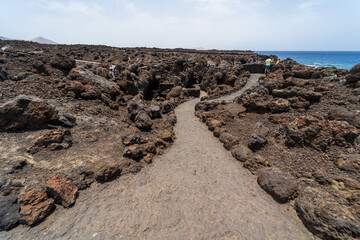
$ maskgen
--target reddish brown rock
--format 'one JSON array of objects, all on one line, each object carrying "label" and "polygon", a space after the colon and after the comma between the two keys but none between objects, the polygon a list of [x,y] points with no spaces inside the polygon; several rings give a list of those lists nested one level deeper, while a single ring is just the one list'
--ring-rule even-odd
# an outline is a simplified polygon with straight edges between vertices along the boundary
[{"label": "reddish brown rock", "polygon": [[150,153],[148,154],[144,157],[144,163],[145,161],[148,165],[149,164],[153,162],[154,155]]},{"label": "reddish brown rock", "polygon": [[182,92],[182,88],[181,86],[177,86],[175,87],[167,94],[166,99],[177,98],[175,97],[180,97],[180,95],[181,95],[183,91]]},{"label": "reddish brown rock", "polygon": [[116,178],[121,175],[122,170],[120,164],[113,162],[111,163],[106,163],[99,166],[98,166],[94,172],[95,177],[97,181],[101,182],[105,182],[110,181]]},{"label": "reddish brown rock", "polygon": [[208,119],[206,122],[207,125],[209,130],[212,131],[216,130],[214,129],[220,127],[223,125],[222,122],[216,119]]},{"label": "reddish brown rock", "polygon": [[328,115],[328,119],[331,120],[341,121],[345,121],[354,126],[360,128],[360,117],[359,117],[352,111],[348,111],[345,107],[341,107],[337,106],[335,107],[331,107],[329,110]]},{"label": "reddish brown rock", "polygon": [[306,145],[314,148],[323,151],[327,150],[331,143],[332,139],[332,132],[327,121],[325,121],[322,117],[317,115],[311,116],[302,116],[289,123],[287,126],[287,140],[286,144],[291,147],[294,146],[302,146]]},{"label": "reddish brown rock", "polygon": [[335,164],[339,169],[345,171],[359,174],[360,172],[360,154],[342,154],[336,159]]},{"label": "reddish brown rock", "polygon": [[343,204],[340,204],[338,199],[321,189],[310,187],[306,187],[301,189],[298,197],[295,202],[295,208],[300,218],[309,230],[322,239],[360,239],[360,230],[359,226],[360,222],[355,215],[354,217],[355,211]]},{"label": "reddish brown rock", "polygon": [[141,159],[144,155],[143,150],[138,144],[134,144],[134,145],[129,146],[124,149],[124,153],[123,156],[126,157],[131,158],[135,160],[137,160]]},{"label": "reddish brown rock", "polygon": [[225,132],[226,132],[225,128],[218,127],[214,129],[213,135],[216,137],[220,137],[221,134]]},{"label": "reddish brown rock", "polygon": [[287,100],[291,103],[291,107],[295,109],[308,109],[310,106],[310,102],[300,97],[292,97],[294,98],[290,98]]},{"label": "reddish brown rock", "polygon": [[337,145],[346,147],[349,143],[353,143],[357,136],[359,136],[359,132],[356,127],[355,127],[344,121],[329,121],[329,126],[332,132],[333,136],[333,142]]},{"label": "reddish brown rock", "polygon": [[21,195],[19,200],[20,208],[20,222],[24,224],[32,226],[46,218],[51,212],[54,206],[54,199],[48,198],[47,193],[39,187],[34,184],[30,184],[30,185],[26,187],[24,191]]},{"label": "reddish brown rock", "polygon": [[84,91],[80,93],[81,98],[88,100],[92,100],[100,98],[101,94],[101,92],[99,88],[91,85],[87,85],[83,86],[85,87]]},{"label": "reddish brown rock", "polygon": [[43,149],[48,149],[53,151],[56,150],[67,149],[71,147],[73,142],[72,143],[72,139],[70,131],[65,129],[61,129],[57,130],[52,130],[45,134],[45,135],[41,136],[35,140],[33,145],[26,150],[33,155]]},{"label": "reddish brown rock", "polygon": [[243,162],[247,161],[252,155],[253,154],[251,150],[246,146],[242,144],[237,144],[239,145],[235,145],[231,150],[232,156],[237,160]]},{"label": "reddish brown rock", "polygon": [[153,122],[152,120],[146,112],[147,111],[140,111],[136,116],[134,120],[134,121],[136,125],[140,130],[144,130],[145,131],[150,130],[153,124]]},{"label": "reddish brown rock", "polygon": [[174,136],[173,135],[169,130],[166,129],[162,131],[161,134],[160,138],[166,142],[172,143],[173,141]]},{"label": "reddish brown rock", "polygon": [[51,177],[53,178],[48,179],[46,183],[46,191],[50,197],[54,198],[56,203],[60,204],[65,207],[69,207],[73,205],[75,202],[78,195],[78,188],[70,183],[68,180],[55,177]]},{"label": "reddish brown rock", "polygon": [[55,109],[46,102],[39,98],[34,96],[30,96],[20,95],[14,99],[3,104],[0,104],[0,130],[10,131],[14,131],[30,129],[41,129],[48,128],[48,124],[57,120],[57,113]]},{"label": "reddish brown rock", "polygon": [[127,146],[135,144],[143,144],[148,142],[149,140],[146,138],[137,133],[133,134],[129,134],[122,137],[123,144],[126,146]]},{"label": "reddish brown rock", "polygon": [[288,112],[290,109],[290,102],[288,100],[280,98],[270,102],[269,105],[268,105],[271,112],[274,113]]},{"label": "reddish brown rock", "polygon": [[276,200],[281,203],[285,203],[291,199],[296,193],[298,184],[297,180],[290,174],[282,171],[278,168],[272,167],[274,168],[264,168],[259,170],[258,177],[257,181],[260,186],[267,192]]},{"label": "reddish brown rock", "polygon": [[84,86],[81,82],[75,81],[71,81],[67,86],[66,84],[65,90],[74,92],[76,95],[80,95],[81,93],[85,91],[85,87]]},{"label": "reddish brown rock", "polygon": [[231,148],[239,143],[239,138],[232,135],[232,134],[225,132],[221,134],[219,138],[220,142],[222,142],[223,143],[225,148],[228,150],[232,149]]},{"label": "reddish brown rock", "polygon": [[256,174],[259,169],[266,167],[270,167],[270,165],[268,161],[263,157],[257,154],[250,158],[248,158],[248,160],[244,162],[243,167],[244,165],[244,168],[248,169],[252,174]]}]

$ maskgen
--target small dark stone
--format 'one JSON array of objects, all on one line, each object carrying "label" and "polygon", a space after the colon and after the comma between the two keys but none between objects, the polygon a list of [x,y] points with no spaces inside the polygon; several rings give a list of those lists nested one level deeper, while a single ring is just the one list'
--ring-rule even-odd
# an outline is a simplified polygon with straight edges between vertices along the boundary
[{"label": "small dark stone", "polygon": [[17,203],[17,197],[0,197],[0,231],[7,230],[8,230],[16,226],[17,226],[18,223],[20,219],[19,211],[20,207]]}]

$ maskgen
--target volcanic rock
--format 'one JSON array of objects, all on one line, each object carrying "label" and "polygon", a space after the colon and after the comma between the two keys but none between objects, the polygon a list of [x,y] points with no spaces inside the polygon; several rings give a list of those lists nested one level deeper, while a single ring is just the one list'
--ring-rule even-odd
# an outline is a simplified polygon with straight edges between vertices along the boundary
[{"label": "volcanic rock", "polygon": [[338,155],[336,162],[335,160],[335,165],[341,170],[349,172],[354,172],[352,173],[360,174],[360,154],[343,154],[339,156]]},{"label": "volcanic rock", "polygon": [[245,71],[249,71],[251,73],[263,73],[264,71],[264,64],[262,63],[248,63],[243,65]]},{"label": "volcanic rock", "polygon": [[20,222],[24,224],[32,226],[46,218],[51,212],[54,206],[54,200],[48,197],[45,191],[44,192],[41,188],[34,184],[30,184],[30,185],[26,187],[24,191],[21,195],[19,199],[20,209]]},{"label": "volcanic rock", "polygon": [[268,107],[270,99],[269,92],[265,87],[261,86],[257,86],[246,91],[244,92],[246,93],[234,100],[238,103],[243,105],[246,109],[246,111],[251,112],[267,112],[269,111],[269,107]]},{"label": "volcanic rock", "polygon": [[57,121],[57,113],[55,109],[43,100],[39,98],[34,96],[30,96],[20,95],[14,99],[6,102],[4,104],[0,104],[0,130],[11,131],[25,130],[32,129],[40,129],[47,128],[50,123]]},{"label": "volcanic rock", "polygon": [[169,101],[164,101],[162,104],[162,113],[165,114],[166,114],[174,110],[175,106],[173,102]]},{"label": "volcanic rock", "polygon": [[226,132],[226,129],[224,128],[218,127],[214,129],[213,135],[218,138],[219,138],[222,133]]},{"label": "volcanic rock", "polygon": [[242,144],[237,144],[239,145],[235,145],[231,150],[232,156],[237,160],[241,162],[244,162],[248,160],[252,155],[253,154],[251,150],[246,146]]},{"label": "volcanic rock", "polygon": [[0,197],[0,231],[7,230],[8,230],[14,227],[18,224],[20,218],[19,211],[19,206],[17,203],[17,197]]},{"label": "volcanic rock", "polygon": [[269,132],[269,128],[266,127],[263,123],[259,122],[258,121],[255,125],[254,131],[251,137],[250,142],[248,145],[249,148],[254,151],[260,150],[267,142],[267,140],[266,138]]},{"label": "volcanic rock", "polygon": [[22,159],[24,160],[18,160],[12,161],[11,166],[11,168],[9,172],[7,173],[11,174],[17,172],[18,172],[24,168],[27,164],[27,163],[26,159]]},{"label": "volcanic rock", "polygon": [[130,118],[133,122],[138,113],[144,109],[144,105],[143,101],[139,95],[137,95],[129,101],[127,108],[129,115]]},{"label": "volcanic rock", "polygon": [[288,112],[290,109],[290,102],[288,100],[284,99],[276,99],[276,100],[269,103],[269,105],[268,105],[271,112],[274,113]]},{"label": "volcanic rock", "polygon": [[137,160],[141,159],[144,155],[143,150],[138,144],[134,144],[134,145],[129,146],[124,149],[124,153],[123,156],[126,157],[136,160]]},{"label": "volcanic rock", "polygon": [[356,218],[348,207],[341,205],[329,194],[317,188],[305,187],[300,192],[298,197],[295,202],[295,208],[300,218],[310,231],[322,239],[356,239],[360,237],[360,233],[359,222],[355,220]]},{"label": "volcanic rock", "polygon": [[359,134],[359,130],[347,122],[343,121],[329,121],[329,126],[332,132],[333,136],[333,141],[336,145],[345,147],[349,144],[346,143],[348,143],[352,144]]},{"label": "volcanic rock", "polygon": [[291,104],[291,107],[295,109],[308,109],[310,106],[310,102],[300,97],[293,97],[288,99],[288,100]]},{"label": "volcanic rock", "polygon": [[171,89],[174,88],[174,84],[173,83],[163,82],[159,84],[159,90],[161,94],[163,92]]},{"label": "volcanic rock", "polygon": [[106,163],[98,166],[95,171],[94,174],[97,181],[101,182],[105,182],[110,181],[116,178],[121,175],[122,170],[120,164],[113,162],[111,163]]},{"label": "volcanic rock", "polygon": [[174,136],[173,135],[170,131],[165,129],[166,130],[161,131],[161,133],[160,138],[166,142],[172,143],[173,141]]},{"label": "volcanic rock", "polygon": [[209,111],[215,109],[219,104],[219,102],[198,102],[195,106],[195,111]]},{"label": "volcanic rock", "polygon": [[303,70],[293,71],[294,77],[299,78],[305,79],[309,79],[313,76],[314,72],[315,71],[311,70],[306,69],[308,70]]},{"label": "volcanic rock", "polygon": [[183,91],[181,86],[177,86],[175,87],[167,94],[166,99],[168,99],[180,97],[180,95],[181,95]]},{"label": "volcanic rock", "polygon": [[354,126],[358,128],[360,128],[360,118],[353,112],[347,110],[346,108],[338,106],[334,106],[330,108],[328,114],[328,119],[330,120],[345,121]]},{"label": "volcanic rock", "polygon": [[289,98],[295,96],[295,92],[292,91],[287,89],[273,89],[272,92],[271,92],[274,97],[287,98]]},{"label": "volcanic rock", "polygon": [[7,73],[4,67],[0,66],[0,82],[3,81],[7,80]]},{"label": "volcanic rock", "polygon": [[[0,180],[0,195],[3,196],[15,195],[20,189],[24,187],[22,183],[17,181],[12,181],[11,179],[5,178]],[[12,168],[9,173],[14,173],[14,171]]]},{"label": "volcanic rock", "polygon": [[103,77],[96,75],[90,71],[80,66],[76,68],[76,69],[81,76],[86,80],[86,83],[97,87],[103,89],[108,92],[112,95],[113,94],[115,95],[119,93],[120,90],[118,86],[113,82]]},{"label": "volcanic rock", "polygon": [[360,64],[355,65],[352,69],[351,69],[349,73],[346,77],[347,82],[351,84],[354,84],[360,81]]},{"label": "volcanic rock", "polygon": [[42,150],[43,149],[48,149],[53,151],[56,150],[67,149],[71,147],[73,142],[72,143],[72,139],[71,134],[69,130],[61,129],[57,130],[52,130],[46,133],[45,135],[41,136],[35,140],[33,145],[26,150],[30,153],[34,154]]},{"label": "volcanic rock", "polygon": [[302,146],[307,145],[319,150],[325,151],[330,146],[332,138],[332,133],[330,128],[328,122],[324,120],[321,116],[315,115],[311,116],[302,116],[289,123],[286,128],[287,132],[287,137],[286,144],[291,147],[294,146]]},{"label": "volcanic rock", "polygon": [[146,111],[140,111],[136,116],[134,120],[134,121],[136,125],[140,130],[144,130],[145,131],[150,130],[153,124],[152,120],[149,116]]},{"label": "volcanic rock", "polygon": [[76,64],[75,60],[68,57],[62,55],[58,53],[51,59],[50,64],[52,67],[69,72],[70,70],[76,66]]},{"label": "volcanic rock", "polygon": [[224,145],[225,149],[230,150],[233,146],[238,144],[239,142],[239,138],[232,135],[232,134],[225,132],[224,132],[220,135],[219,139],[221,143],[222,142]]},{"label": "volcanic rock", "polygon": [[76,118],[74,116],[64,113],[58,113],[58,119],[52,123],[56,125],[61,125],[63,127],[67,128],[71,128],[75,126],[76,124]]},{"label": "volcanic rock", "polygon": [[151,119],[160,118],[162,117],[161,110],[161,106],[157,104],[152,104],[145,110],[148,110],[148,113],[151,118]]},{"label": "volcanic rock", "polygon": [[130,134],[125,135],[122,137],[122,141],[125,146],[127,146],[135,144],[143,144],[148,142],[148,139],[144,137],[137,133],[133,134],[130,133]]},{"label": "volcanic rock", "polygon": [[85,85],[84,87],[84,91],[80,93],[80,97],[87,100],[92,100],[99,99],[101,95],[101,91],[97,87],[89,85]]},{"label": "volcanic rock", "polygon": [[54,199],[56,203],[60,204],[65,207],[69,207],[73,205],[78,195],[78,188],[70,183],[68,180],[55,177],[52,177],[46,181],[46,191],[48,195],[49,196]]},{"label": "volcanic rock", "polygon": [[259,169],[261,169],[265,167],[270,167],[270,165],[266,158],[263,157],[257,154],[256,154],[249,158],[248,159],[248,160],[244,162],[243,167],[244,165],[244,168],[248,169],[251,173],[255,175]]},{"label": "volcanic rock", "polygon": [[94,181],[94,172],[84,167],[80,166],[81,167],[76,167],[69,170],[65,177],[68,180],[80,190],[83,190],[89,187]]},{"label": "volcanic rock", "polygon": [[197,98],[200,97],[200,88],[188,88],[187,87],[186,92],[188,95],[189,96]]},{"label": "volcanic rock", "polygon": [[206,122],[207,125],[209,130],[212,131],[216,130],[214,129],[220,127],[223,125],[221,121],[214,119],[208,119]]},{"label": "volcanic rock", "polygon": [[260,186],[267,192],[276,200],[281,203],[285,203],[291,199],[296,193],[298,184],[296,179],[288,173],[282,171],[278,168],[272,167],[274,168],[264,168],[259,170],[258,177],[257,181]]},{"label": "volcanic rock", "polygon": [[74,92],[78,97],[82,92],[86,91],[84,86],[81,82],[77,81],[72,81],[70,82],[66,85],[65,90]]}]

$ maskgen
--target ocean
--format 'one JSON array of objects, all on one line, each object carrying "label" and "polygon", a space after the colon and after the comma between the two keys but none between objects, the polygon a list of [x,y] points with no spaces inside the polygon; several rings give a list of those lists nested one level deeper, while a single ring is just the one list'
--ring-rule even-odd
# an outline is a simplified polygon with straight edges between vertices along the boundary
[{"label": "ocean", "polygon": [[318,67],[329,67],[333,66],[341,69],[345,69],[349,70],[356,64],[360,63],[360,51],[254,51],[257,53],[265,55],[276,55],[282,60],[287,59],[285,58],[290,58],[296,61],[301,64]]}]

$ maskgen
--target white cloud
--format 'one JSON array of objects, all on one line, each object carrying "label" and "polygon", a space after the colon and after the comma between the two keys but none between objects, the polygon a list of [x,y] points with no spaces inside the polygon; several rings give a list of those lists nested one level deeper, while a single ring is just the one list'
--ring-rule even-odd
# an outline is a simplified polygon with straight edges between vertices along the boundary
[{"label": "white cloud", "polygon": [[231,0],[184,0],[190,2],[194,2],[196,5],[197,9],[203,11],[211,13],[217,15],[224,15],[228,14],[233,13],[233,10],[231,8],[229,3],[233,1]]},{"label": "white cloud", "polygon": [[68,2],[51,0],[51,1],[46,0],[42,0],[41,2],[41,6],[46,9],[54,11],[62,12],[68,14],[77,16],[82,15],[94,17],[98,17],[102,15],[103,8],[100,5],[96,4],[86,4],[81,2],[73,1]]},{"label": "white cloud", "polygon": [[323,1],[315,0],[311,0],[313,1],[308,1],[301,4],[297,6],[298,9],[303,10],[307,10],[313,8],[313,7],[321,4],[322,2]]}]

